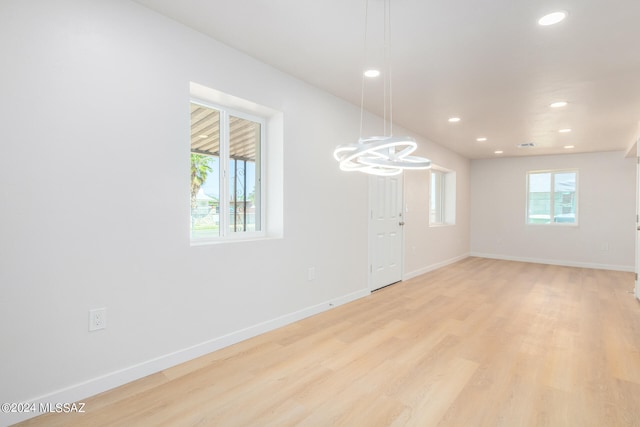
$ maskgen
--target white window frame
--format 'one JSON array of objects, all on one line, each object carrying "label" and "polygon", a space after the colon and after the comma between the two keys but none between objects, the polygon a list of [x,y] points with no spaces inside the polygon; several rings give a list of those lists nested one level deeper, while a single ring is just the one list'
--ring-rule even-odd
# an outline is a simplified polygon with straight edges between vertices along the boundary
[{"label": "white window frame", "polygon": [[[456,221],[456,175],[455,171],[436,165],[432,165],[429,176],[429,226],[434,227],[455,225]],[[432,185],[434,177],[438,173],[441,177],[440,193],[436,196],[439,202],[440,217],[441,221],[432,221],[431,213],[432,211]]]},{"label": "white window frame", "polygon": [[[579,173],[578,169],[551,169],[547,170],[537,170],[527,171],[526,176],[526,189],[525,224],[528,226],[540,227],[538,226],[565,227],[577,227],[579,224]],[[575,173],[576,180],[575,187],[575,221],[571,223],[567,222],[556,222],[551,220],[554,214],[555,175],[564,173]],[[533,223],[529,222],[530,184],[530,176],[533,174],[541,174],[543,173],[547,173],[551,174],[550,189],[550,219],[549,223]]]},{"label": "white window frame", "polygon": [[[220,117],[220,168],[219,175],[220,191],[219,200],[220,222],[219,228],[220,232],[218,236],[194,238],[190,237],[192,244],[203,244],[224,241],[251,240],[266,237],[265,222],[265,196],[266,192],[265,173],[266,168],[264,155],[267,131],[267,121],[265,117],[249,114],[232,108],[193,97],[191,97],[190,102],[201,106],[219,111]],[[256,174],[259,178],[259,202],[256,206],[256,224],[260,224],[260,230],[254,231],[231,232],[229,228],[230,224],[230,192],[229,155],[230,133],[229,124],[231,116],[247,120],[260,124],[260,161],[256,163]]]},{"label": "white window frame", "polygon": [[[215,89],[210,86],[190,81],[187,102],[190,98],[200,100],[212,105],[221,105],[226,107],[230,110],[237,111],[266,119],[266,125],[262,128],[267,136],[262,139],[261,155],[262,163],[261,173],[262,207],[261,233],[256,233],[249,236],[243,231],[237,236],[225,237],[189,239],[191,247],[195,247],[246,241],[246,242],[269,239],[283,239],[284,233],[284,112],[280,110]],[[190,130],[188,110],[185,110],[187,119],[186,128]],[[183,178],[188,181],[188,174]],[[187,137],[187,141],[190,150],[190,143]]]},{"label": "white window frame", "polygon": [[[429,215],[429,225],[442,225],[446,223],[445,218],[445,190],[446,186],[445,179],[445,174],[443,171],[435,169],[431,169],[430,174],[430,180]],[[439,185],[434,185],[437,180],[439,180]],[[436,187],[436,191],[434,191],[434,187]]]}]

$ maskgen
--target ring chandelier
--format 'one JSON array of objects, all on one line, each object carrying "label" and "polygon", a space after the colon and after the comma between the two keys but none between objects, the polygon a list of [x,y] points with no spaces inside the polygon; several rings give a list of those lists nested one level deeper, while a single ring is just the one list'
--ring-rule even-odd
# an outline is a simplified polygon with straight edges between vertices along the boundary
[{"label": "ring chandelier", "polygon": [[[393,118],[390,57],[391,45],[391,13],[390,0],[384,0],[384,67],[384,99],[383,103],[384,115],[384,136],[373,136],[363,137],[362,132],[364,113],[364,102],[365,74],[362,75],[361,109],[360,124],[360,137],[356,143],[344,144],[335,148],[333,155],[340,165],[340,169],[344,171],[357,171],[369,174],[383,176],[390,176],[400,174],[406,169],[427,169],[431,167],[431,161],[425,158],[409,155],[417,149],[417,144],[414,138],[407,136],[393,136]],[[365,57],[366,57],[368,21],[368,4],[369,0],[365,0]],[[387,110],[389,114],[389,134],[387,137]]]},{"label": "ring chandelier", "polygon": [[409,155],[418,148],[415,139],[405,136],[397,137],[372,136],[372,137],[361,137],[357,143],[341,145],[334,150],[334,157],[340,164],[340,169],[344,171],[358,171],[369,174],[383,176],[390,176],[400,174],[405,169],[428,169],[431,165],[431,160],[420,157]]}]

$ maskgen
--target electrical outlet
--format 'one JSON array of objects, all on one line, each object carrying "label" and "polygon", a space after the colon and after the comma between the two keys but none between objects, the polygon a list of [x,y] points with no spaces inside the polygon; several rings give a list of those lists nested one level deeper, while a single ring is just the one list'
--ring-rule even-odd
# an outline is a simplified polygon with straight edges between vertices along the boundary
[{"label": "electrical outlet", "polygon": [[312,281],[316,279],[316,272],[315,267],[310,267],[308,270],[308,281]]},{"label": "electrical outlet", "polygon": [[106,316],[106,308],[95,309],[89,310],[89,331],[94,331],[106,328],[106,323],[107,319]]}]

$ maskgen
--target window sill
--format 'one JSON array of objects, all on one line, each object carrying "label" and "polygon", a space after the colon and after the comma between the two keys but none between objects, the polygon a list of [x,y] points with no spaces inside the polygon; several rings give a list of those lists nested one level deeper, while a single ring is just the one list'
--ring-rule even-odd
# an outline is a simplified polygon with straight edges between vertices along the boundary
[{"label": "window sill", "polygon": [[455,226],[455,224],[449,223],[436,223],[434,224],[429,224],[429,227],[437,228],[444,227],[448,227]]},{"label": "window sill", "polygon": [[575,228],[580,227],[578,223],[525,223],[526,226],[539,227],[570,227],[568,228],[575,227]]},{"label": "window sill", "polygon": [[190,240],[190,246],[192,247],[207,246],[223,244],[238,243],[256,242],[261,241],[282,239],[282,236],[274,236],[262,234],[253,234],[245,236],[218,238],[206,238],[194,240]]}]

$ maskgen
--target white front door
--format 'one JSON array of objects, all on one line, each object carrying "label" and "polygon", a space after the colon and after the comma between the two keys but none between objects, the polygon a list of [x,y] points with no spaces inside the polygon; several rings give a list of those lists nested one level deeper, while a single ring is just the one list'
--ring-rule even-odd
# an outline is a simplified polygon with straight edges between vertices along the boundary
[{"label": "white front door", "polygon": [[402,175],[388,177],[372,176],[369,183],[370,189],[369,257],[370,261],[370,276],[371,290],[375,290],[399,281],[402,279],[403,220],[403,179]]}]

